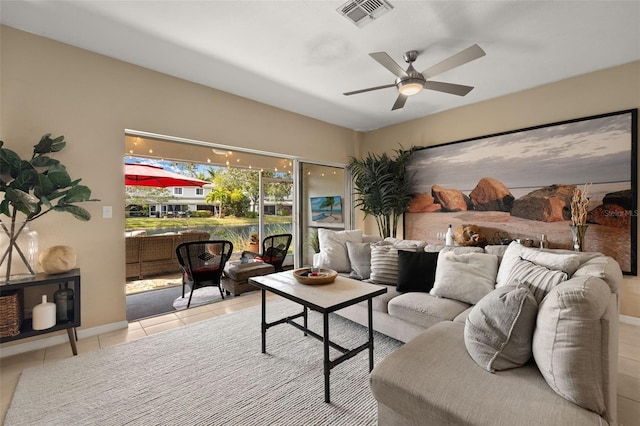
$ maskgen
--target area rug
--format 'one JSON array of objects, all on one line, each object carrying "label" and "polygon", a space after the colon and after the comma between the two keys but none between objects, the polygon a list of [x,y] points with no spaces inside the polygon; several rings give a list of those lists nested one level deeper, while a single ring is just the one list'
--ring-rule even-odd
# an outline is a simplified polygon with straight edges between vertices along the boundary
[{"label": "area rug", "polygon": [[[181,297],[182,291],[181,286],[177,286],[128,295],[126,296],[127,314],[127,321],[136,321],[140,319],[176,311],[173,305],[176,298]],[[220,297],[218,293],[218,298]]]},{"label": "area rug", "polygon": [[[193,295],[191,299],[190,307],[200,306],[222,300],[219,288],[216,286],[205,286],[197,289],[193,291]],[[173,308],[176,310],[181,310],[186,309],[191,292],[186,292],[184,298],[181,295],[173,301]]]},{"label": "area rug", "polygon": [[[322,343],[287,324],[272,327],[267,333],[267,354],[261,354],[260,306],[171,330],[134,341],[67,359],[41,367],[24,370],[21,376],[5,419],[5,425],[229,425],[255,426],[272,425],[376,425],[376,404],[369,388],[368,351],[363,352],[333,369],[331,373],[331,403],[324,403],[323,355]],[[330,316],[330,338],[343,346],[354,347],[366,341],[366,328],[335,315]],[[281,299],[267,302],[268,321],[298,312],[298,306]],[[401,343],[375,332],[375,363],[399,347]],[[322,317],[313,311],[309,313],[309,324],[314,331],[322,331]],[[339,354],[331,349],[332,359]]]}]

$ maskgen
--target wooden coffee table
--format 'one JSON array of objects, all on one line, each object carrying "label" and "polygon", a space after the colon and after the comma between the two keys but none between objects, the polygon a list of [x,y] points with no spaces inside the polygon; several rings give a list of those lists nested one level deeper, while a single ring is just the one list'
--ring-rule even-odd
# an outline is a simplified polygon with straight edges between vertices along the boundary
[{"label": "wooden coffee table", "polygon": [[[307,285],[298,283],[293,276],[292,270],[278,273],[250,278],[249,282],[261,289],[262,297],[262,353],[266,353],[266,329],[286,322],[303,331],[305,336],[310,335],[324,343],[324,378],[325,402],[330,403],[330,385],[329,378],[331,369],[364,350],[369,348],[369,371],[374,367],[372,315],[372,298],[387,292],[386,287],[367,283],[340,276],[332,283],[319,285]],[[365,300],[368,302],[368,341],[353,349],[347,349],[329,340],[329,313],[345,308]],[[269,323],[266,322],[266,294],[267,290],[301,305],[304,309],[301,313]],[[307,318],[308,308],[323,314],[323,331],[322,336],[307,328]],[[331,361],[329,353],[330,346],[336,349],[343,354]],[[293,320],[298,318],[303,318],[303,325]]]}]

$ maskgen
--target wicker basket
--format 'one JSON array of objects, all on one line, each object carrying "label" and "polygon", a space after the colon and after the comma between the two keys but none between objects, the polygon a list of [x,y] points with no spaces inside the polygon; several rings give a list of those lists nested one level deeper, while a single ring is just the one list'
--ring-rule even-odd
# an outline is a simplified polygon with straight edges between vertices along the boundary
[{"label": "wicker basket", "polygon": [[0,296],[0,338],[15,336],[19,334],[23,316],[23,290],[18,290]]}]

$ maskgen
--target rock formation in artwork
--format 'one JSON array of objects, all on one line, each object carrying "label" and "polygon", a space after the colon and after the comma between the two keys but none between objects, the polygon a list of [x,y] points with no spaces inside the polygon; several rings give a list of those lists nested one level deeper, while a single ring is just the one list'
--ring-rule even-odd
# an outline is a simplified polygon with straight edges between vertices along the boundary
[{"label": "rock formation in artwork", "polygon": [[544,187],[531,192],[524,196],[514,201],[511,211],[511,215],[521,218],[545,222],[554,222],[567,220],[571,220],[571,212],[570,207],[571,199],[575,185],[554,184],[550,186]]},{"label": "rock formation in artwork", "polygon": [[412,213],[416,213],[435,212],[441,210],[441,204],[436,204],[434,198],[431,194],[422,193],[420,194],[414,194],[414,195],[408,207],[407,208],[407,212]]},{"label": "rock formation in artwork", "polygon": [[446,212],[451,212],[464,211],[468,210],[468,198],[460,190],[454,189],[447,189],[439,185],[433,185],[431,193],[436,203],[441,204],[441,211]]},{"label": "rock formation in artwork", "polygon": [[478,183],[469,196],[473,205],[473,210],[484,211],[500,211],[509,212],[513,204],[514,198],[507,187],[501,182],[493,178],[487,177],[483,177]]},{"label": "rock formation in artwork", "polygon": [[630,228],[632,216],[637,212],[632,210],[632,195],[631,190],[625,190],[606,194],[601,205],[588,212],[587,217],[587,223],[590,223],[621,228]]}]

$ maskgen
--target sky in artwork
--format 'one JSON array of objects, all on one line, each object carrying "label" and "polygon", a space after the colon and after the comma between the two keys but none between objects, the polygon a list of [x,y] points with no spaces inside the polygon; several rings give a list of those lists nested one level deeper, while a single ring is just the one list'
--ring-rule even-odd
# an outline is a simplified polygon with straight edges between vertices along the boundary
[{"label": "sky in artwork", "polygon": [[410,173],[415,173],[414,192],[421,193],[430,192],[432,183],[464,191],[471,191],[482,177],[491,177],[500,181],[509,188],[534,188],[557,184],[572,184],[622,182],[631,180],[631,113],[621,114],[521,131],[464,142],[443,145],[417,151],[411,157],[408,168]]}]

